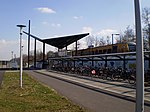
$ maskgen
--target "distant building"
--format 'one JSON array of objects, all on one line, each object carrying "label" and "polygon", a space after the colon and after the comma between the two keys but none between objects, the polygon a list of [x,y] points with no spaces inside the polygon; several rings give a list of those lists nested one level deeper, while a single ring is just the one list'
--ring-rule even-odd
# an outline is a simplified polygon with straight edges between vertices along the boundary
[{"label": "distant building", "polygon": [[8,68],[9,61],[7,60],[0,60],[0,68]]},{"label": "distant building", "polygon": [[19,66],[16,60],[13,59],[9,61],[9,68],[19,68]]}]

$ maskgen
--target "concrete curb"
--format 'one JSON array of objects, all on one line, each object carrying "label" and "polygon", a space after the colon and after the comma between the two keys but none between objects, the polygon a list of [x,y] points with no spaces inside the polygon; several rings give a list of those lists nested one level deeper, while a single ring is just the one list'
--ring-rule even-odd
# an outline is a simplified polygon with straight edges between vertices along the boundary
[{"label": "concrete curb", "polygon": [[[107,84],[112,85],[117,85],[115,84],[103,81],[97,80],[94,78],[87,77],[89,78],[85,77],[83,77],[79,75],[75,74],[72,74],[70,75],[70,73],[60,72],[59,71],[47,70],[54,73],[58,73],[62,75],[67,75],[74,77],[75,77],[79,78],[93,81]],[[126,82],[126,85],[123,85],[117,84],[118,86],[132,89],[136,89],[135,85],[134,85],[129,84],[128,86]],[[145,88],[145,91],[150,92],[150,89]],[[113,81],[112,80],[112,82],[113,82]]]}]

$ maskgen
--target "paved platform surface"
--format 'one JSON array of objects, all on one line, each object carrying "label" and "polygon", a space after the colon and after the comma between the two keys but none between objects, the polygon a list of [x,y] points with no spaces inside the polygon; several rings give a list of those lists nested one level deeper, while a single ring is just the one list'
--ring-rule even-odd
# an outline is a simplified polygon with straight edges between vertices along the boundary
[{"label": "paved platform surface", "polygon": [[[111,94],[111,95],[119,97],[127,100],[133,101],[137,100],[135,98],[136,90],[134,86],[135,85],[128,84],[130,83],[120,82],[113,81],[98,79],[99,78],[94,78],[83,76],[79,76],[75,74],[71,74],[61,73],[61,74],[57,72],[44,70],[37,70],[36,72],[53,77],[63,80],[80,85],[81,86],[82,86],[98,91],[102,92],[106,94]],[[145,105],[146,105],[150,106],[150,87],[145,87]]]}]

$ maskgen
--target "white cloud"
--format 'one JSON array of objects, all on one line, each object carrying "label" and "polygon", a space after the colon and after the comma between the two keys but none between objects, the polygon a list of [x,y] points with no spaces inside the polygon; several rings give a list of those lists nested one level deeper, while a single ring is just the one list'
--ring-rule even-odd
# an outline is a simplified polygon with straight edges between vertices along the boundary
[{"label": "white cloud", "polygon": [[82,16],[74,16],[73,19],[77,19],[75,20],[81,19],[84,17]]},{"label": "white cloud", "polygon": [[1,60],[5,60],[9,59],[7,60],[11,59],[11,51],[14,51],[14,54],[18,53],[19,49],[19,40],[14,41],[0,40],[0,58]]},{"label": "white cloud", "polygon": [[[8,40],[0,40],[0,59],[5,60],[9,60],[13,57],[12,56],[11,52],[13,51],[14,55],[15,53],[17,58],[18,57],[21,55],[19,54],[20,48],[20,40],[16,40],[12,41]],[[22,40],[23,50],[23,54],[27,54],[27,39],[22,38],[24,39]],[[34,41],[31,40],[31,42],[30,46],[33,47],[34,47],[33,44],[34,46]],[[37,45],[37,50],[39,48]]]},{"label": "white cloud", "polygon": [[[110,41],[111,43],[112,39],[112,34],[116,34],[117,33],[118,35],[118,31],[113,29],[104,29],[94,34],[96,36],[100,37],[104,37],[105,41],[106,40],[108,35],[110,38],[109,42]],[[118,36],[117,37],[115,36],[113,41],[114,41],[115,44],[116,42],[116,38],[117,40]]]},{"label": "white cloud", "polygon": [[96,33],[96,35],[99,35],[104,37],[109,36],[110,36],[114,33],[117,33],[117,30],[109,29],[104,29]]},{"label": "white cloud", "polygon": [[57,23],[52,23],[51,26],[54,27],[61,27],[61,24]]},{"label": "white cloud", "polygon": [[41,23],[44,25],[49,25],[49,23],[45,21]]},{"label": "white cloud", "polygon": [[90,27],[83,27],[82,30],[83,33],[92,33],[93,29]]},{"label": "white cloud", "polygon": [[42,25],[54,27],[58,28],[62,26],[61,25],[60,23],[50,23],[45,21],[41,23],[43,24]]},{"label": "white cloud", "polygon": [[80,49],[84,49],[88,47],[87,44],[87,40],[86,39],[87,37],[83,38],[79,40],[80,47],[79,45]]},{"label": "white cloud", "polygon": [[38,8],[35,8],[42,13],[47,13],[51,14],[52,13],[56,13],[54,10],[46,7],[42,7]]},{"label": "white cloud", "polygon": [[7,41],[3,39],[4,40],[0,40],[0,48],[4,46],[13,45],[18,43],[18,41]]},{"label": "white cloud", "polygon": [[[103,37],[106,38],[107,36],[111,37],[113,33],[114,34],[118,33],[118,31],[113,29],[109,29],[108,27],[108,29],[104,29],[99,31],[93,31],[95,30],[91,27],[83,27],[82,29],[82,33],[90,33],[90,35],[97,36],[99,38]],[[81,42],[80,48],[87,48],[87,44],[86,40],[87,42],[86,38],[88,38],[88,36],[80,40],[80,44]],[[115,43],[115,39],[114,37],[114,41]]]},{"label": "white cloud", "polygon": [[[0,40],[0,59],[3,60],[10,60],[12,57],[12,52],[11,54],[12,50],[15,55],[16,53],[16,57],[20,57],[20,52],[19,54],[20,48],[20,40],[8,41],[10,40]],[[28,40],[25,38],[24,37],[22,41],[23,45],[22,43],[23,47],[23,54],[27,54],[28,53],[27,48],[28,50]],[[35,40],[32,38],[31,37],[30,44],[30,51],[32,51],[33,53],[34,48],[34,44]],[[37,47],[36,45],[37,50],[41,50],[42,52],[43,48],[43,44],[41,42],[37,41]],[[52,49],[50,45],[50,47],[48,46],[47,45],[46,52],[47,52]]]}]

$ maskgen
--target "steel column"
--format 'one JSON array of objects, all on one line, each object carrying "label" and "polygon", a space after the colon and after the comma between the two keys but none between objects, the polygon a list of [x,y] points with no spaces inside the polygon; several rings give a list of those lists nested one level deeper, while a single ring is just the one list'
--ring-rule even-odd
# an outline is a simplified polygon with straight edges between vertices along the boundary
[{"label": "steel column", "polygon": [[43,63],[42,68],[44,68],[45,56],[45,43],[43,43]]},{"label": "steel column", "polygon": [[30,57],[30,19],[29,22],[29,27],[28,31],[29,35],[28,36],[28,67],[29,69]]},{"label": "steel column", "polygon": [[140,9],[140,5],[139,0],[134,0],[135,10],[135,17],[136,33],[136,112],[144,112],[144,60],[143,45],[142,31],[141,26],[141,20]]},{"label": "steel column", "polygon": [[75,50],[75,54],[77,57],[77,40],[76,43]]},{"label": "steel column", "polygon": [[34,50],[34,68],[36,68],[36,40],[35,38],[35,42],[34,45],[35,43]]}]

